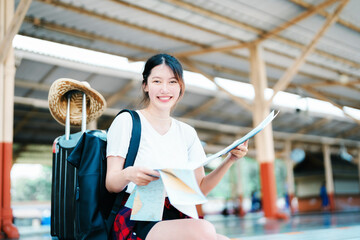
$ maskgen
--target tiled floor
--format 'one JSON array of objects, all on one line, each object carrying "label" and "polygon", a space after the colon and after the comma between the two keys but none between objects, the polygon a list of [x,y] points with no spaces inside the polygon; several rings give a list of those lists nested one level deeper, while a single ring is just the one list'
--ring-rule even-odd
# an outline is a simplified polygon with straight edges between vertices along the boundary
[{"label": "tiled floor", "polygon": [[[271,240],[316,240],[320,239],[333,240],[360,240],[360,212],[349,212],[345,213],[337,213],[331,214],[327,213],[323,213],[303,215],[297,215],[293,216],[287,220],[279,220],[265,219],[261,213],[256,213],[248,214],[243,218],[239,218],[235,216],[229,216],[225,217],[220,215],[206,216],[206,219],[214,224],[218,233],[225,235],[234,240],[258,240],[262,239]],[[21,239],[30,240],[51,239],[49,232],[49,228],[42,227],[37,229],[19,229],[21,235]]]},{"label": "tiled floor", "polygon": [[287,220],[276,220],[263,218],[261,213],[257,214],[249,214],[243,218],[238,218],[234,216],[229,216],[225,217],[221,216],[209,216],[205,218],[210,221],[215,225],[217,232],[235,240],[255,240],[262,239],[273,240],[277,239],[281,240],[285,239],[290,240],[325,239],[330,240],[337,239],[341,240],[346,239],[350,240],[360,239],[360,212],[349,212],[347,213],[336,213],[332,214],[328,213],[323,213],[293,216]]},{"label": "tiled floor", "polygon": [[360,240],[360,224],[359,226],[343,227],[339,228],[335,228],[315,230],[311,230],[299,232],[295,232],[287,233],[276,234],[266,235],[265,239],[264,235],[249,237],[234,238],[231,240],[265,240],[263,239],[270,240],[318,240],[322,239],[331,240]]}]

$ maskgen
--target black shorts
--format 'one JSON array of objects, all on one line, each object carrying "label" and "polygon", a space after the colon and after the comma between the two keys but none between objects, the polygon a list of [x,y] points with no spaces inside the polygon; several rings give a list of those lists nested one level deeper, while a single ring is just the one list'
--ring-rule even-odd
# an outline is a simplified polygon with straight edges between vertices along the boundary
[{"label": "black shorts", "polygon": [[[189,218],[191,218],[182,213],[178,210],[172,205],[170,203],[168,199],[166,197],[165,201],[163,213],[162,220],[171,220]],[[140,239],[145,240],[147,235],[155,224],[159,222],[157,221],[135,221],[134,232],[136,233],[137,237],[142,238]]]}]

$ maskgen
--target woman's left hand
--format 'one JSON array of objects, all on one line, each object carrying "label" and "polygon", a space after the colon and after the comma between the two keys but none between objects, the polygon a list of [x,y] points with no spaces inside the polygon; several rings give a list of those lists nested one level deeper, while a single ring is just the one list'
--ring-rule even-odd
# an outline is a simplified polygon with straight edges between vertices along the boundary
[{"label": "woman's left hand", "polygon": [[235,161],[243,157],[247,154],[248,150],[248,139],[247,141],[230,151],[229,156],[229,160],[231,161]]}]

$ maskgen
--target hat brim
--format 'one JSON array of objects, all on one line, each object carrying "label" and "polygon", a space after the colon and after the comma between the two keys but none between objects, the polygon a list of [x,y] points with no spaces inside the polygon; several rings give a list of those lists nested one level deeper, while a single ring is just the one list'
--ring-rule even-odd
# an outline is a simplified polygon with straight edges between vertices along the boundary
[{"label": "hat brim", "polygon": [[82,98],[84,92],[86,96],[86,122],[88,123],[100,117],[106,108],[106,102],[103,96],[99,92],[92,88],[90,86],[87,82],[81,82],[73,79],[65,78],[60,78],[55,81],[51,86],[49,92],[48,98],[49,106],[50,111],[55,120],[59,122],[60,124],[65,125],[67,109],[67,98],[70,93],[70,125],[80,126],[82,122]]}]

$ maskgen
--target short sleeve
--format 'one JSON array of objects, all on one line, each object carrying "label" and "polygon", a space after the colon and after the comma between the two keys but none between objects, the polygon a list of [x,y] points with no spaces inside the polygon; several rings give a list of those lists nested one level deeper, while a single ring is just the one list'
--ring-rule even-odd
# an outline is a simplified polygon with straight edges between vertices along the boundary
[{"label": "short sleeve", "polygon": [[109,129],[108,128],[107,139],[107,152],[106,156],[119,156],[125,158],[127,154],[130,140],[131,136],[132,126],[132,119],[130,114],[128,113],[122,113],[117,116],[112,123]]},{"label": "short sleeve", "polygon": [[202,162],[206,161],[206,155],[204,149],[198,136],[194,128],[190,128],[189,134],[188,151],[188,158],[190,162]]}]

